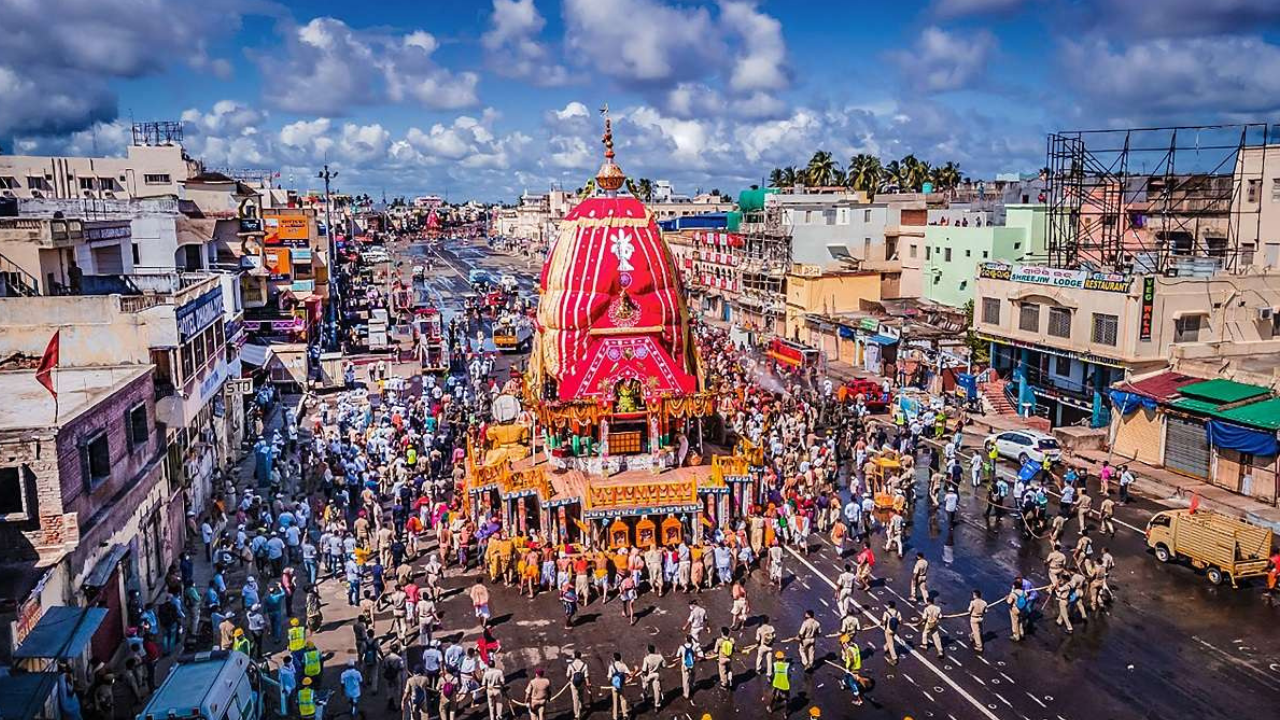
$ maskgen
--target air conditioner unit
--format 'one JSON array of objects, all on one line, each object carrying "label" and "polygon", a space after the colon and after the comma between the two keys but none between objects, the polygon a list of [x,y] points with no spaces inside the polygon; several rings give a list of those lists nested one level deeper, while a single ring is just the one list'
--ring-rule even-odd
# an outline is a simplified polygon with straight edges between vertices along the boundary
[{"label": "air conditioner unit", "polygon": [[1274,314],[1274,309],[1270,307],[1261,307],[1256,309],[1257,313],[1257,320],[1262,321],[1272,321]]}]

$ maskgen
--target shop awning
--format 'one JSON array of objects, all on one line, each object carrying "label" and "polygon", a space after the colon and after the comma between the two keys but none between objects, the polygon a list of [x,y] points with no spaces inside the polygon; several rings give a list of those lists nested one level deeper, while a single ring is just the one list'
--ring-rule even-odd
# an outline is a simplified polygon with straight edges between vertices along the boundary
[{"label": "shop awning", "polygon": [[48,608],[35,626],[13,653],[15,659],[31,658],[66,659],[79,657],[88,645],[94,634],[108,614],[107,608],[55,606]]},{"label": "shop awning", "polygon": [[274,354],[270,347],[251,343],[246,343],[240,350],[240,357],[242,362],[259,367],[265,367]]},{"label": "shop awning", "polygon": [[1236,403],[1251,398],[1257,398],[1269,394],[1268,388],[1261,386],[1243,383],[1221,378],[1190,384],[1181,387],[1178,392],[1184,397],[1213,402],[1216,406]]},{"label": "shop awning", "polygon": [[55,672],[33,672],[16,674],[0,677],[0,716],[8,720],[31,720],[42,715],[46,704],[51,696],[58,687],[60,674]]},{"label": "shop awning", "polygon": [[868,337],[867,340],[872,343],[880,345],[888,345],[897,344],[899,340],[893,337],[881,334],[877,334]]},{"label": "shop awning", "polygon": [[96,588],[104,587],[111,577],[112,572],[118,567],[121,561],[129,551],[129,546],[118,543],[113,546],[97,561],[92,570],[85,578],[83,582],[85,586]]},{"label": "shop awning", "polygon": [[1220,412],[1219,417],[1238,423],[1268,430],[1273,433],[1280,428],[1280,398],[1272,398],[1267,400],[1252,403]]},{"label": "shop awning", "polygon": [[1277,455],[1277,439],[1274,431],[1264,431],[1253,429],[1215,419],[1206,423],[1206,432],[1209,443],[1218,447],[1258,456],[1271,457]]}]

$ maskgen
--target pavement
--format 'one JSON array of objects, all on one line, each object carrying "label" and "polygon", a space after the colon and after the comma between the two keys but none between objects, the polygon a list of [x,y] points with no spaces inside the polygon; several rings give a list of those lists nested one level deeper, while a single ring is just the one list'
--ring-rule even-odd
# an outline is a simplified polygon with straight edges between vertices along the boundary
[{"label": "pavement", "polygon": [[[986,499],[966,485],[955,526],[921,500],[912,510],[903,560],[883,551],[883,535],[874,536],[876,581],[870,593],[854,593],[862,608],[864,668],[876,684],[867,704],[853,708],[836,668],[820,662],[815,672],[794,675],[791,704],[776,716],[803,718],[814,705],[828,718],[946,718],[950,720],[1100,720],[1104,718],[1255,718],[1280,702],[1280,607],[1256,585],[1213,587],[1192,567],[1158,564],[1147,552],[1142,532],[1147,518],[1164,506],[1158,492],[1118,508],[1115,537],[1094,536],[1097,546],[1108,545],[1119,563],[1113,576],[1116,602],[1066,635],[1053,626],[1053,610],[1035,615],[1026,641],[1010,643],[1005,608],[993,608],[986,616],[983,654],[972,650],[966,618],[944,620],[945,657],[899,648],[904,659],[895,667],[883,661],[883,633],[876,627],[887,603],[894,602],[910,624],[917,621],[920,609],[905,598],[914,554],[922,551],[930,562],[930,585],[946,613],[962,612],[975,587],[992,603],[1005,594],[1015,574],[1044,586],[1047,540],[1025,536],[1009,517],[990,527],[981,518]],[[581,609],[572,630],[563,629],[561,607],[552,593],[520,598],[513,588],[493,587],[491,604],[512,697],[520,698],[536,667],[545,669],[555,692],[565,684],[567,658],[581,650],[597,687],[606,683],[604,664],[615,650],[633,667],[651,642],[669,656],[678,646],[691,598],[707,607],[711,632],[729,623],[729,591],[718,588],[691,595],[642,593],[636,603],[637,626],[628,625],[617,602],[594,602]],[[811,553],[788,547],[783,590],[773,590],[760,570],[745,579],[751,610],[746,629],[734,634],[740,648],[754,642],[754,629],[768,617],[782,639],[794,635],[807,609],[813,609],[826,635],[838,627],[834,586],[844,560],[824,537],[814,534]],[[680,698],[680,677],[673,668],[662,672],[664,707],[655,713],[633,685],[624,690],[640,716],[666,718],[764,718],[767,682],[751,668],[754,656],[734,658],[732,691],[716,687],[714,662],[699,663],[692,700]],[[445,307],[458,302],[469,266],[519,271],[522,288],[533,279],[524,262],[490,252],[477,243],[404,250],[425,258],[430,270],[420,290]],[[325,656],[325,685],[333,688],[340,668],[354,655],[354,636],[349,628],[355,613],[338,578],[321,580],[324,626],[314,638]],[[474,583],[477,571],[451,571],[444,579],[442,639],[471,643],[481,634],[464,590]],[[384,709],[387,691],[382,689],[363,703],[367,719],[399,716]],[[817,646],[820,658],[836,662],[837,641],[825,637]],[[567,696],[552,702],[547,718],[570,717]],[[608,698],[597,693],[590,717],[609,717]],[[918,633],[908,625],[898,636],[903,643],[918,643]],[[488,717],[481,707],[462,708],[461,719]],[[927,484],[927,470],[921,467],[914,478],[922,498]],[[1078,532],[1073,520],[1063,543],[1074,547]],[[227,582],[237,589],[246,572],[236,569]],[[377,619],[380,633],[389,626],[389,610]],[[279,654],[284,644],[268,640],[267,652]],[[1003,462],[998,472],[1010,477],[1017,469]],[[412,365],[396,365],[396,373],[412,376]],[[200,567],[197,582],[206,582],[209,569]],[[503,356],[502,363],[519,363],[520,356]],[[794,660],[794,643],[781,644]]]}]

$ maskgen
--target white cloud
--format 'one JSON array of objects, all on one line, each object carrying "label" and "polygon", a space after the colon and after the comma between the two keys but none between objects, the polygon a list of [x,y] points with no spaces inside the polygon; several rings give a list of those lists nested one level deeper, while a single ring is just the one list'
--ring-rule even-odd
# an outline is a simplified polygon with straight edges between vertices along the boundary
[{"label": "white cloud", "polygon": [[[1187,117],[1196,114],[1203,120],[1206,112],[1217,118],[1233,113],[1268,113],[1280,109],[1280,47],[1260,38],[1223,36],[1210,38],[1154,39],[1117,47],[1099,39],[1063,43],[1062,57],[1067,77],[1074,79],[1076,89],[1086,102],[1098,106],[1103,110],[1128,116]],[[1098,72],[1097,68],[1108,68],[1107,72]]]},{"label": "white cloud", "polygon": [[654,0],[564,0],[563,11],[566,27],[566,44],[585,64],[610,77],[628,84],[666,86],[704,74],[708,64],[723,58],[721,42],[710,13],[704,8],[673,7]]},{"label": "white cloud", "polygon": [[223,100],[215,103],[207,114],[195,109],[189,109],[183,112],[181,116],[186,134],[197,134],[220,135],[239,134],[253,130],[267,118],[264,113],[233,100]]},{"label": "white cloud", "polygon": [[553,111],[557,120],[562,121],[568,121],[583,118],[588,118],[592,115],[583,103],[576,101],[571,101],[562,109],[557,111]]},{"label": "white cloud", "polygon": [[952,33],[931,25],[923,30],[911,51],[890,53],[890,59],[896,63],[905,81],[918,90],[926,92],[943,92],[969,88],[979,83],[986,70],[987,64],[996,47],[996,39],[989,31],[981,30]]},{"label": "white cloud", "polygon": [[785,64],[786,58],[786,47],[782,32],[782,25],[777,19],[759,12],[754,2],[736,0],[721,2],[721,23],[741,37],[741,46],[734,59],[729,85],[734,90],[746,93],[783,90],[789,85]]},{"label": "white cloud", "polygon": [[0,3],[0,110],[0,135],[69,133],[114,119],[117,111],[116,96],[108,83],[112,80],[138,78],[157,74],[179,62],[220,76],[231,68],[225,60],[208,57],[207,49],[210,40],[239,28],[242,0],[214,0],[210,2],[172,3],[158,0],[5,0]]},{"label": "white cloud", "polygon": [[432,57],[439,44],[434,36],[421,29],[401,35],[389,33],[355,30],[342,21],[331,17],[321,17],[287,31],[282,58],[275,53],[257,55],[257,62],[266,76],[287,78],[267,92],[266,97],[271,104],[290,112],[342,115],[353,105],[414,101],[430,109],[458,109],[478,105],[477,88],[480,76],[472,72],[453,72],[438,65]]},{"label": "white cloud", "polygon": [[486,51],[489,66],[497,73],[509,77],[525,79],[540,87],[561,86],[573,81],[573,77],[563,65],[553,62],[547,47],[537,39],[547,23],[532,0],[494,0],[489,29],[482,37],[481,43]]}]

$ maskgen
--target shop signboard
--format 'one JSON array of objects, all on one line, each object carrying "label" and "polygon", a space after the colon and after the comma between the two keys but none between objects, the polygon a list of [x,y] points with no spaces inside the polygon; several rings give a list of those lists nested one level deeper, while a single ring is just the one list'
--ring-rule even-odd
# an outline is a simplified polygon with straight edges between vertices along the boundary
[{"label": "shop signboard", "polygon": [[175,313],[180,342],[184,342],[197,335],[212,324],[223,315],[224,305],[222,287],[218,286],[206,292],[193,301],[179,307]]},{"label": "shop signboard", "polygon": [[1128,293],[1132,282],[1132,276],[1120,273],[1100,272],[1054,268],[1028,265],[989,262],[981,264],[978,277],[1051,287],[1120,293]]},{"label": "shop signboard", "polygon": [[302,247],[310,247],[309,219],[304,215],[267,215],[262,220],[265,234],[264,243],[269,246]]},{"label": "shop signboard", "polygon": [[1140,317],[1140,340],[1149,341],[1152,337],[1154,317],[1154,298],[1156,285],[1154,276],[1145,276],[1143,280]]},{"label": "shop signboard", "polygon": [[264,266],[268,271],[272,280],[286,280],[291,279],[291,254],[289,248],[265,248],[263,254]]}]

